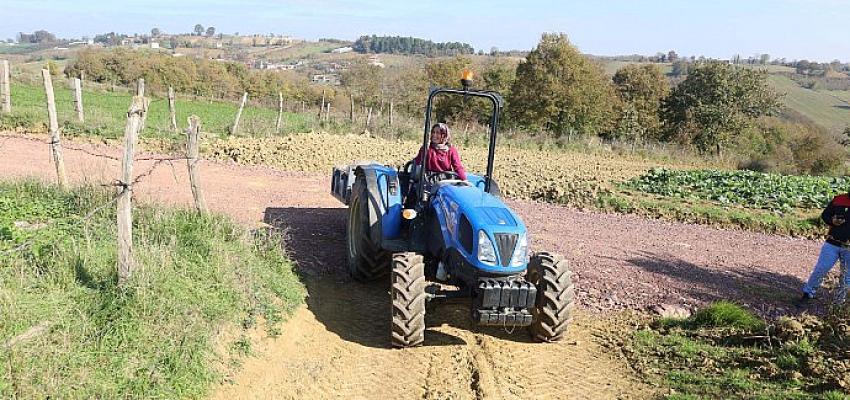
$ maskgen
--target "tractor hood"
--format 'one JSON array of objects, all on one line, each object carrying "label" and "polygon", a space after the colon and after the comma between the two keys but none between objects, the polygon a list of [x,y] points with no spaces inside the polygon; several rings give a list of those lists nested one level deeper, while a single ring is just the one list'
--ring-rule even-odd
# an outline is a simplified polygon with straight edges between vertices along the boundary
[{"label": "tractor hood", "polygon": [[[450,243],[456,243],[459,250],[472,265],[483,271],[502,274],[519,272],[525,269],[526,265],[509,265],[514,252],[521,238],[525,237],[526,227],[520,218],[498,198],[474,186],[441,183],[432,201],[434,209],[446,223],[443,224],[444,234]],[[487,265],[481,263],[477,257],[479,236],[482,232],[487,235],[499,256],[496,265],[491,264]]]},{"label": "tractor hood", "polygon": [[525,227],[520,218],[498,198],[476,187],[459,185],[441,184],[437,193],[437,199],[442,207],[453,210],[458,209],[467,217],[474,227],[481,229],[490,229],[494,231],[509,233],[525,233]]}]

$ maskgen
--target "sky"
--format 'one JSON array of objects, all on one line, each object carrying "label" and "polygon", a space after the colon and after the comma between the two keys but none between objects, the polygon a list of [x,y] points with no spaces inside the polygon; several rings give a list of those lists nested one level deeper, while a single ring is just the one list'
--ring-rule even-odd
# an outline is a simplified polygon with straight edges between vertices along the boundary
[{"label": "sky", "polygon": [[111,31],[122,33],[149,33],[154,26],[167,33],[191,32],[195,24],[215,27],[219,33],[276,33],[307,39],[329,37],[353,40],[364,34],[413,36],[439,41],[469,42],[475,49],[528,50],[535,46],[543,32],[564,32],[582,52],[598,55],[652,54],[674,50],[681,55],[729,58],[735,54],[746,56],[764,53],[777,57],[823,61],[850,61],[850,0],[723,0],[701,1],[627,0],[544,1],[536,0],[509,1],[497,0],[438,1],[320,0],[139,0],[130,2],[110,0],[0,0],[0,38],[14,38],[17,33],[44,29],[63,37],[83,37]]}]

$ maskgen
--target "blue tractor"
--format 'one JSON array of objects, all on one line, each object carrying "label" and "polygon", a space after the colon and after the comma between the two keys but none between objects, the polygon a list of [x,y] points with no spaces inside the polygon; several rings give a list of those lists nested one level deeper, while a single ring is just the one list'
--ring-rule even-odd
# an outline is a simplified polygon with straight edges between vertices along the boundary
[{"label": "blue tractor", "polygon": [[511,327],[526,326],[534,339],[546,342],[558,341],[564,337],[572,312],[574,293],[568,261],[559,255],[544,252],[529,255],[529,235],[521,218],[503,202],[493,175],[497,130],[504,99],[496,92],[470,89],[471,74],[464,70],[463,89],[431,88],[427,101],[423,147],[428,146],[434,100],[436,96],[455,95],[488,99],[492,105],[488,157],[485,176],[470,174],[462,181],[452,172],[426,171],[428,151],[419,165],[410,161],[402,169],[367,161],[333,169],[332,194],[349,207],[347,230],[347,254],[350,274],[357,280],[368,281],[391,275],[392,325],[391,340],[393,347],[419,346],[424,343],[426,302],[437,299],[471,297],[471,318],[480,325]]}]

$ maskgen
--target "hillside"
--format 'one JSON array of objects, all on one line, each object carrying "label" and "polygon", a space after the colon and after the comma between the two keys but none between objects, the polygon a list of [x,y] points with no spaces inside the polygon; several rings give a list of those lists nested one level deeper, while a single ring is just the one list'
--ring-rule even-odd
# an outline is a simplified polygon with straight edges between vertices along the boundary
[{"label": "hillside", "polygon": [[777,90],[785,94],[785,104],[793,110],[798,112],[820,125],[834,132],[839,132],[850,125],[850,92],[844,91],[820,91],[803,88],[787,77],[775,74],[770,76],[770,81]]}]

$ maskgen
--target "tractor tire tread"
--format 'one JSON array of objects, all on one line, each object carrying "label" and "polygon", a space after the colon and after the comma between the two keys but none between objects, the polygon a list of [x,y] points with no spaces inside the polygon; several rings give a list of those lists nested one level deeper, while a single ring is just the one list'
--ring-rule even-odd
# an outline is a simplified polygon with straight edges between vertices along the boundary
[{"label": "tractor tire tread", "polygon": [[[356,280],[364,282],[373,281],[378,279],[387,275],[392,255],[391,253],[380,248],[380,246],[372,241],[367,229],[363,229],[359,238],[349,238],[349,240],[360,240],[357,247],[360,252],[350,266],[349,270],[352,277]],[[356,197],[353,201],[365,201],[365,204],[358,204],[360,215],[354,216],[356,223],[364,224],[368,227],[369,209],[368,195],[365,182],[363,178],[358,177],[355,181],[352,190]],[[350,212],[355,212],[353,206]]]},{"label": "tractor tire tread", "polygon": [[426,291],[425,293],[426,282],[424,272],[424,256],[411,252],[393,253],[392,262],[392,284],[391,288],[392,304],[392,330],[391,339],[393,347],[411,347],[420,345],[424,342]]},{"label": "tractor tire tread", "polygon": [[533,324],[529,327],[531,335],[538,341],[547,342],[555,342],[563,339],[571,320],[574,306],[575,290],[573,285],[568,261],[561,256],[544,252],[534,256],[529,264],[528,277],[537,287],[538,294],[537,303],[533,311],[534,319]]}]

